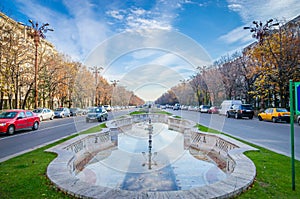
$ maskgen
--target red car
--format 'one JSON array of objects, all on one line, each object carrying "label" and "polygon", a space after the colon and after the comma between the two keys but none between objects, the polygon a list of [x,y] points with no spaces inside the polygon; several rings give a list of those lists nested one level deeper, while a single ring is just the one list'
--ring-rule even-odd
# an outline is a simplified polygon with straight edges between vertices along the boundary
[{"label": "red car", "polygon": [[40,118],[30,110],[24,110],[19,109],[15,110],[7,110],[0,113],[0,133],[6,133],[10,135],[14,134],[15,131],[27,129],[37,130],[39,128]]},{"label": "red car", "polygon": [[214,106],[212,107],[208,110],[209,115],[210,114],[215,114],[219,113],[219,108]]}]

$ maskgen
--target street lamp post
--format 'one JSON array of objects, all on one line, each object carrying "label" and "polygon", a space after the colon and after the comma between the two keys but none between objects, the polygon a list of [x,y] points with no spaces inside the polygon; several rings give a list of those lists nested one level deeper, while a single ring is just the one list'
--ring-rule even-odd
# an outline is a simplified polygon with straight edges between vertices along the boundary
[{"label": "street lamp post", "polygon": [[253,21],[253,23],[255,26],[244,27],[244,29],[250,29],[251,34],[253,31],[252,37],[257,39],[261,45],[265,36],[266,36],[273,26],[277,26],[280,24],[278,23],[274,23],[273,25],[273,19],[269,19],[264,25],[261,21]]},{"label": "street lamp post", "polygon": [[[119,80],[111,80],[111,82],[114,88],[116,87],[117,83],[119,83]],[[112,106],[112,97],[114,96],[111,96],[110,101],[110,106]],[[112,93],[113,95],[113,90]]]},{"label": "street lamp post", "polygon": [[95,104],[97,107],[98,103],[97,105],[98,101],[97,93],[98,87],[98,75],[104,68],[100,66],[101,67],[95,66],[90,68],[92,69],[94,74],[95,74]]},{"label": "street lamp post", "polygon": [[34,108],[36,109],[38,106],[38,68],[38,47],[40,42],[40,38],[44,39],[46,38],[45,33],[48,31],[53,31],[53,29],[48,28],[49,24],[47,23],[39,27],[38,21],[34,23],[32,20],[28,20],[31,24],[33,32],[30,34],[34,41],[35,49],[35,74],[34,78],[35,86],[35,103]]},{"label": "street lamp post", "polygon": [[112,84],[114,87],[115,88],[117,84],[118,82],[119,84],[119,80],[111,80]]}]

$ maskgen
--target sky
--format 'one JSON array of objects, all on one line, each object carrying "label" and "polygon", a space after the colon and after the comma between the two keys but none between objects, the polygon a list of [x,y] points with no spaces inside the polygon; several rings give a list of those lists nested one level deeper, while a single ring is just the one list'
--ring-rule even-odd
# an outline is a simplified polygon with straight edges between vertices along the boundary
[{"label": "sky", "polygon": [[254,20],[265,22],[270,18],[289,21],[300,14],[300,0],[184,0],[138,0],[132,1],[122,0],[15,0],[0,0],[0,11],[17,21],[29,25],[28,19],[41,23],[49,23],[54,32],[46,32],[47,40],[54,44],[57,50],[70,56],[73,60],[82,62],[89,67],[100,66],[104,68],[100,73],[109,81],[118,80],[119,84],[134,92],[140,97],[147,101],[154,100],[173,86],[189,78],[197,72],[197,67],[211,65],[213,61],[240,50],[255,41],[248,30],[244,30],[243,26],[250,26]]}]

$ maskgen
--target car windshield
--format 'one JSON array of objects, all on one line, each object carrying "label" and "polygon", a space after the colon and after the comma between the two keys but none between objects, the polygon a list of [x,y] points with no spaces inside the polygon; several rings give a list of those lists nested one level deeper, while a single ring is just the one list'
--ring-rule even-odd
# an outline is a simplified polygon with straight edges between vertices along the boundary
[{"label": "car windshield", "polygon": [[32,111],[35,113],[41,113],[42,111],[42,109],[36,109]]},{"label": "car windshield", "polygon": [[17,114],[17,112],[2,112],[0,115],[0,119],[5,119],[14,118]]},{"label": "car windshield", "polygon": [[63,111],[63,108],[56,108],[55,111]]},{"label": "car windshield", "polygon": [[288,112],[287,109],[283,108],[277,108],[276,111],[279,112]]},{"label": "car windshield", "polygon": [[248,110],[252,110],[252,105],[241,105],[242,108]]}]

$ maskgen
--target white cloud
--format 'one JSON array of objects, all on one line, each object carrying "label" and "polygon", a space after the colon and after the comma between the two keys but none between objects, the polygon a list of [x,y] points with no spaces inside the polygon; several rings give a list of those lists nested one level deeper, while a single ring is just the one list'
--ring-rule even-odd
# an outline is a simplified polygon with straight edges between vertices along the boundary
[{"label": "white cloud", "polygon": [[145,10],[140,8],[128,8],[130,9],[120,11],[118,10],[111,10],[106,12],[106,14],[116,20],[115,22],[109,22],[112,24],[114,23],[122,27],[120,31],[130,31],[138,29],[158,29],[171,30],[172,28],[169,18],[173,18],[172,17],[168,16],[162,18],[160,13],[156,11],[149,10]]},{"label": "white cloud", "polygon": [[237,11],[237,12],[241,10],[242,6],[239,4],[229,4],[228,7],[230,10]]},{"label": "white cloud", "polygon": [[[139,32],[124,32],[109,39],[99,46],[95,50],[85,62],[86,65],[94,66],[95,65],[104,67],[103,75],[109,80],[118,78],[120,81],[119,85],[125,86],[126,88],[134,91],[138,88],[143,88],[143,92],[144,94],[148,92],[150,94],[156,92],[154,88],[150,89],[150,85],[164,85],[160,88],[168,88],[163,91],[179,83],[179,80],[187,79],[194,73],[197,66],[210,65],[210,58],[200,45],[190,38],[182,34],[175,31],[153,30],[144,30],[144,34],[139,34]],[[151,99],[145,96],[139,96],[146,100]]]},{"label": "white cloud", "polygon": [[[20,11],[29,17],[44,22],[48,22],[55,32],[47,34],[47,39],[54,44],[59,51],[67,54],[79,61],[83,61],[89,53],[92,50],[98,45],[114,33],[126,30],[129,31],[139,29],[141,34],[145,33],[141,30],[157,29],[166,30],[172,30],[174,29],[172,25],[173,21],[177,16],[177,9],[182,7],[178,5],[194,3],[190,1],[173,0],[157,1],[154,5],[152,9],[148,10],[139,7],[133,6],[126,9],[104,5],[103,9],[103,13],[98,13],[96,7],[100,7],[92,3],[92,0],[82,1],[76,1],[64,0],[61,2],[66,13],[44,6],[43,2],[36,0],[28,0],[25,2],[21,0],[17,0]],[[111,21],[107,19],[104,14],[111,17]],[[118,26],[113,26],[116,22]],[[113,6],[119,6],[117,5],[112,3]],[[146,40],[140,42],[147,42],[147,38]],[[106,11],[109,7],[110,9]]]},{"label": "white cloud", "polygon": [[126,9],[121,8],[117,6],[110,10],[106,12],[107,16],[112,18],[112,21],[107,22],[110,24],[115,24],[118,28],[123,27],[118,31],[130,31],[138,29],[156,29],[169,30],[173,30],[174,28],[172,24],[175,18],[178,17],[177,13],[178,9],[182,9],[182,4],[196,4],[200,6],[203,5],[193,1],[185,0],[187,1],[177,0],[158,0],[152,8],[148,10],[134,6]]},{"label": "white cloud", "polygon": [[300,1],[298,0],[267,0],[263,1],[259,0],[254,0],[250,1],[246,0],[227,0],[228,4],[228,7],[234,11],[238,12],[238,13],[242,18],[245,23],[248,23],[254,20],[259,20],[263,21],[267,20],[271,18],[276,18],[280,20],[283,18],[287,19],[285,20],[290,20],[298,15],[299,15],[300,5]]},{"label": "white cloud", "polygon": [[227,0],[229,9],[238,13],[241,17],[245,25],[236,28],[226,34],[221,36],[219,39],[224,42],[228,44],[237,43],[241,43],[241,45],[245,45],[245,43],[249,43],[254,41],[251,36],[251,33],[248,31],[243,29],[243,26],[248,26],[252,24],[252,21],[256,20],[264,22],[272,18],[280,20],[290,20],[299,15],[300,5],[300,0],[284,0],[286,1],[278,0],[269,0],[265,1],[255,0],[251,1],[243,0]]},{"label": "white cloud", "polygon": [[122,11],[118,10],[113,10],[111,11],[107,11],[106,14],[114,18],[119,20],[123,20],[124,18],[124,17],[120,12]]},{"label": "white cloud", "polygon": [[239,27],[235,29],[234,29],[225,35],[221,36],[219,39],[225,42],[230,44],[232,43],[239,42],[243,43],[247,43],[253,40],[249,31],[243,29],[243,27]]},{"label": "white cloud", "polygon": [[54,44],[59,51],[66,53],[74,59],[79,61],[83,61],[83,60],[93,48],[94,48],[107,37],[107,33],[110,32],[103,22],[99,20],[96,14],[93,10],[93,5],[85,1],[80,3],[66,0],[62,2],[64,2],[65,7],[71,15],[63,14],[57,11],[53,10],[41,5],[38,1],[34,0],[29,0],[25,3],[20,0],[20,10],[29,17],[35,20],[43,22],[47,22],[51,25],[49,26],[55,30],[47,35],[47,39]]}]

